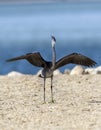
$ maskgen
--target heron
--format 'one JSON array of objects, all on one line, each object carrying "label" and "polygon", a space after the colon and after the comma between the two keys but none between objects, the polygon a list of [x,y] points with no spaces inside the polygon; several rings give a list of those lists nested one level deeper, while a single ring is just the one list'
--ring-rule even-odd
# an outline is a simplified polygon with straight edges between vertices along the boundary
[{"label": "heron", "polygon": [[57,69],[63,66],[71,63],[72,64],[77,64],[89,67],[93,67],[96,63],[96,62],[88,57],[83,55],[79,53],[72,53],[63,57],[56,61],[56,49],[55,51],[56,38],[53,36],[51,36],[52,52],[52,61],[47,61],[41,56],[40,52],[27,53],[27,54],[13,58],[7,60],[7,62],[9,62],[19,60],[25,59],[26,60],[33,65],[38,67],[42,67],[43,68],[41,72],[40,77],[42,77],[44,80],[43,90],[44,92],[43,96],[44,100],[44,104],[46,101],[45,92],[45,88],[46,78],[51,78],[51,102],[54,102],[53,95],[53,72]]}]

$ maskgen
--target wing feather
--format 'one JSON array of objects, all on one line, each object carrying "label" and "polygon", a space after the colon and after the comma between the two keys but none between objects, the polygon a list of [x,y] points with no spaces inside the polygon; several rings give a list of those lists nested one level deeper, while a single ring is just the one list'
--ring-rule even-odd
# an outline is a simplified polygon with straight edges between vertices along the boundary
[{"label": "wing feather", "polygon": [[39,52],[34,52],[36,53],[28,53],[28,54],[17,57],[9,59],[6,61],[9,62],[19,60],[25,59],[33,65],[36,66],[41,67],[45,67],[47,65],[47,61],[45,61],[42,57]]},{"label": "wing feather", "polygon": [[76,53],[72,53],[72,54],[66,56],[57,61],[55,65],[55,69],[58,69],[60,67],[64,66],[64,65],[72,63],[73,64],[77,64],[86,66],[91,67],[95,65],[96,63],[96,62],[89,58],[81,54]]}]

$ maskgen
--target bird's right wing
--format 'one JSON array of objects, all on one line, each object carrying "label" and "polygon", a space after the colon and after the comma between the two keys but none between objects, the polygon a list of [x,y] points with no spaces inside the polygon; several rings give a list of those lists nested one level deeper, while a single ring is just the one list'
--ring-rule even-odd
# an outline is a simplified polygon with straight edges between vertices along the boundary
[{"label": "bird's right wing", "polygon": [[89,58],[81,54],[76,53],[72,53],[72,54],[66,56],[57,61],[55,65],[55,69],[58,69],[60,67],[64,66],[64,65],[72,63],[73,64],[77,64],[86,66],[90,67],[95,65],[96,63],[96,62]]},{"label": "bird's right wing", "polygon": [[19,60],[25,59],[33,65],[36,66],[40,67],[44,67],[47,66],[47,61],[45,61],[42,57],[39,52],[34,52],[36,53],[28,53],[28,54],[17,57],[10,59],[7,60],[7,62],[9,62]]}]

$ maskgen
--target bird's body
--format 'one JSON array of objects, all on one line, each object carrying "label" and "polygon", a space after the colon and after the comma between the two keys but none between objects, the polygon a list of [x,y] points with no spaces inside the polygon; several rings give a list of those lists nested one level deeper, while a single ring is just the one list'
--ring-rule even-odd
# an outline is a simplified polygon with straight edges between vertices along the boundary
[{"label": "bird's body", "polygon": [[43,69],[41,75],[39,76],[44,78],[44,103],[45,101],[45,84],[46,78],[49,78],[50,76],[51,80],[51,87],[52,103],[53,101],[53,89],[52,91],[53,85],[52,87],[53,74],[54,70],[55,70],[67,64],[73,63],[71,64],[77,64],[86,66],[91,67],[95,65],[96,63],[96,62],[89,58],[81,54],[75,53],[73,53],[69,55],[64,56],[64,57],[57,61],[56,62],[56,57],[55,44],[56,40],[54,36],[52,36],[52,61],[48,61],[44,60],[40,53],[38,52],[32,53],[28,53],[28,54],[17,57],[10,59],[7,60],[7,62],[19,60],[25,59],[33,65],[38,67],[42,67]]},{"label": "bird's body", "polygon": [[50,78],[52,75],[53,77],[53,70],[49,68],[45,68],[43,69],[42,70],[41,77],[42,77],[45,78],[43,77]]}]

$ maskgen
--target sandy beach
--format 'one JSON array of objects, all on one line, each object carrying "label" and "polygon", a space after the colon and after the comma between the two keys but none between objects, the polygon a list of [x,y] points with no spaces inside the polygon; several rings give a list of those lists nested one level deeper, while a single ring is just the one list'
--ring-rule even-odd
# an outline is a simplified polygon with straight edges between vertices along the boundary
[{"label": "sandy beach", "polygon": [[74,75],[61,74],[54,76],[54,82],[53,80],[54,86],[54,98],[55,102],[54,103],[50,103],[51,99],[50,90],[50,79],[47,79],[46,86],[46,104],[43,104],[43,79],[41,78],[36,75],[32,75],[10,76],[0,76],[0,130],[101,130],[101,76],[100,74],[92,75]]}]

